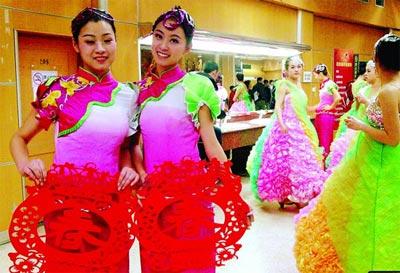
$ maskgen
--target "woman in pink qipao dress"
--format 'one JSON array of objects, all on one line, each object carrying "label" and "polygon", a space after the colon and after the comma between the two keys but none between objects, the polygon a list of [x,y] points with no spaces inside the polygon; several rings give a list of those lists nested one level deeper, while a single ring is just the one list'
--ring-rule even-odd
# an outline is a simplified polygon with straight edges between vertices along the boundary
[{"label": "woman in pink qipao dress", "polygon": [[352,143],[356,138],[358,132],[347,128],[345,121],[350,115],[361,120],[366,120],[366,110],[370,102],[374,101],[381,86],[379,76],[376,71],[375,64],[371,59],[366,66],[366,71],[364,75],[367,85],[359,90],[351,109],[341,117],[338,129],[334,140],[331,145],[331,150],[329,155],[326,160],[325,164],[327,169],[326,170],[329,175],[338,167]]},{"label": "woman in pink qipao dress", "polygon": [[[29,159],[27,145],[31,139],[43,129],[47,130],[51,124],[55,123],[55,147],[54,164],[72,163],[79,168],[91,163],[100,171],[108,172],[112,175],[121,171],[117,188],[122,189],[137,182],[139,177],[131,165],[128,146],[128,139],[135,131],[135,117],[137,92],[128,86],[117,82],[113,77],[110,71],[110,67],[115,58],[116,45],[114,21],[110,14],[93,8],[86,8],[76,16],[72,23],[73,45],[75,50],[81,57],[83,65],[72,75],[49,79],[39,87],[36,101],[32,104],[35,108],[22,126],[13,136],[10,147],[17,167],[21,174],[41,184],[46,182],[46,172],[44,164],[41,159]],[[129,265],[128,252],[126,258],[112,267],[113,272],[124,273],[129,272]],[[51,270],[52,264],[60,270],[59,260],[52,258],[46,259],[47,265],[47,272],[56,272]],[[62,272],[87,272],[88,268],[79,268],[64,267]],[[57,220],[51,216],[45,216],[45,226],[57,224]],[[52,244],[50,231],[46,243]],[[97,272],[104,272],[107,270],[99,267]],[[96,265],[87,265],[91,267]]]},{"label": "woman in pink qipao dress", "polygon": [[318,80],[320,84],[320,88],[319,93],[320,101],[318,105],[311,108],[316,111],[315,124],[319,140],[319,145],[324,148],[324,158],[328,155],[330,150],[330,146],[333,140],[333,136],[335,128],[336,122],[335,107],[340,101],[340,96],[338,92],[338,86],[329,77],[327,68],[325,64],[320,64],[315,67],[313,71],[314,77]]},{"label": "woman in pink qipao dress", "polygon": [[[152,29],[152,53],[155,65],[151,69],[145,79],[139,84],[140,90],[139,98],[140,110],[139,124],[143,149],[137,144],[134,149],[136,159],[144,158],[144,167],[142,161],[134,160],[142,181],[148,173],[152,173],[158,165],[168,161],[177,163],[186,158],[198,161],[200,160],[197,145],[200,135],[203,141],[208,158],[215,158],[222,162],[227,160],[222,148],[218,142],[214,132],[213,123],[220,111],[220,102],[211,82],[206,77],[193,73],[186,73],[179,68],[178,64],[182,57],[190,51],[194,28],[194,22],[188,13],[179,6],[161,15],[155,22]],[[178,205],[174,204],[168,212],[164,211],[159,220],[163,226],[168,220],[180,211]],[[157,272],[145,258],[145,249],[142,245],[141,253],[142,273]],[[210,273],[215,272],[215,266],[209,268],[186,268],[179,272],[195,272]],[[212,265],[214,258],[214,253],[203,253],[199,251],[195,254],[200,259],[208,259]],[[211,232],[205,227],[191,227],[198,232],[198,239],[205,236]],[[181,228],[172,235],[177,238],[184,238],[186,231]],[[160,261],[165,257],[159,257]]]}]

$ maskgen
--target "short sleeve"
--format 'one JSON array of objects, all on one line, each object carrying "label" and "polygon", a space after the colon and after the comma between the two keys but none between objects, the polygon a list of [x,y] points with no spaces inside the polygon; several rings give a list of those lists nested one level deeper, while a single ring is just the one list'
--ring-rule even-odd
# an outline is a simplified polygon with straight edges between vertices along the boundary
[{"label": "short sleeve", "polygon": [[339,88],[338,87],[336,84],[337,83],[331,82],[327,88],[327,89],[330,94],[334,94],[336,90],[337,92]]},{"label": "short sleeve", "polygon": [[39,126],[47,131],[51,124],[57,121],[58,117],[59,111],[57,100],[61,97],[61,91],[52,89],[53,84],[59,80],[59,77],[52,77],[43,83],[39,85],[36,94],[36,100],[33,102],[31,104],[37,113],[36,117],[39,122]]},{"label": "short sleeve", "polygon": [[129,125],[128,135],[126,136],[131,136],[137,132],[138,131],[139,109],[137,102],[139,90],[138,86],[132,83],[133,82],[129,82],[125,84],[131,91],[131,100],[129,104],[129,109],[128,113]]},{"label": "short sleeve", "polygon": [[184,78],[182,83],[185,90],[185,101],[187,105],[187,111],[191,116],[194,123],[197,128],[199,127],[199,120],[198,113],[201,106],[206,105],[210,110],[212,119],[215,120],[220,113],[220,100],[215,90],[211,81],[205,77],[194,73],[188,73]]}]

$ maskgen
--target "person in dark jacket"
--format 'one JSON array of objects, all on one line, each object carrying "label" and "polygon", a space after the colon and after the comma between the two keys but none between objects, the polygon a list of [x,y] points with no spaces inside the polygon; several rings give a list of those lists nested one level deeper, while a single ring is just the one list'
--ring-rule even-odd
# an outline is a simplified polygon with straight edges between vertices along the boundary
[{"label": "person in dark jacket", "polygon": [[204,76],[210,79],[210,80],[213,84],[215,90],[217,91],[218,89],[217,82],[216,82],[218,77],[219,73],[218,74],[219,67],[217,63],[213,61],[208,61],[204,64],[203,71],[198,73],[199,74]]},{"label": "person in dark jacket", "polygon": [[267,91],[265,86],[264,86],[262,77],[258,77],[257,79],[257,83],[253,86],[251,94],[255,104],[256,110],[262,110],[267,109]]},{"label": "person in dark jacket", "polygon": [[[214,87],[215,91],[218,91],[217,79],[219,75],[218,71],[219,67],[217,63],[213,61],[208,61],[204,64],[203,71],[198,73],[199,74],[208,78],[212,83]],[[202,139],[200,138],[198,143],[198,147],[201,159],[207,159],[204,146]],[[218,141],[221,145],[222,141],[222,132],[220,128],[216,126],[214,126],[214,130]],[[223,118],[226,116],[225,112],[221,111],[220,115],[216,118]]]}]

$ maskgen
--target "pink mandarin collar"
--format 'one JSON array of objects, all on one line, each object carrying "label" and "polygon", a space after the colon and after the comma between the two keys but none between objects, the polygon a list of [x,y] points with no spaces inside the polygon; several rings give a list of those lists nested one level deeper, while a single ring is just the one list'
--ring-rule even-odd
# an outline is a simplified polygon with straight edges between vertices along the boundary
[{"label": "pink mandarin collar", "polygon": [[99,83],[104,83],[108,82],[113,81],[113,79],[111,71],[109,71],[100,78],[98,76],[91,72],[87,70],[82,67],[79,67],[77,73],[77,75],[86,79],[89,81]]},{"label": "pink mandarin collar", "polygon": [[140,93],[139,94],[138,103],[140,104],[150,97],[154,97],[155,98],[159,97],[169,84],[173,83],[183,78],[186,73],[177,65],[172,68],[161,73],[161,75],[157,75],[155,71],[156,71],[155,67],[150,67],[149,73],[145,77],[142,81],[139,82]]}]

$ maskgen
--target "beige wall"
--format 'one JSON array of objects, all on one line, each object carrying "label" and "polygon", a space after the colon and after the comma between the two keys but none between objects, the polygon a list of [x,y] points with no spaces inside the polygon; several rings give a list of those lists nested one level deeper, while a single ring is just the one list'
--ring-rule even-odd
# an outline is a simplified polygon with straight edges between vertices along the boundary
[{"label": "beige wall", "polygon": [[117,40],[118,46],[117,57],[112,67],[113,74],[119,81],[130,81],[139,79],[138,40],[138,12],[137,1],[125,0],[110,0],[108,3],[108,10],[116,20]]},{"label": "beige wall", "polygon": [[[354,24],[316,16],[314,18],[313,45],[312,56],[313,64],[324,63],[326,64],[332,77],[333,75],[333,51],[335,48],[344,49],[352,49],[355,54],[359,54],[360,61],[366,61],[372,58],[374,44],[381,36],[388,32],[386,29],[382,28]],[[318,101],[317,93],[309,93],[309,98],[313,103]],[[318,84],[314,81],[313,86],[317,88]]]},{"label": "beige wall", "polygon": [[186,0],[166,0],[162,1],[146,0],[139,0],[140,5],[139,18],[139,22],[151,24],[161,13],[170,9],[175,5],[179,5],[187,10],[195,19],[197,28],[214,32],[237,35],[261,39],[290,42],[296,42],[296,30],[297,10],[275,5],[266,2],[251,0],[204,0],[200,1]]},{"label": "beige wall", "polygon": [[281,61],[277,60],[243,60],[243,64],[249,64],[251,65],[251,69],[243,69],[244,75],[248,77],[255,77],[253,78],[261,77],[264,79],[269,79],[267,80],[276,79],[280,79],[281,77],[282,72],[281,67]]},{"label": "beige wall", "polygon": [[342,20],[390,28],[400,29],[400,17],[398,16],[400,13],[400,5],[398,0],[385,0],[385,8],[377,7],[375,4],[375,0],[371,0],[367,3],[363,3],[358,0],[320,0],[316,1],[304,0],[261,0],[267,2],[282,5],[312,12],[312,13],[326,17],[336,18]]}]

